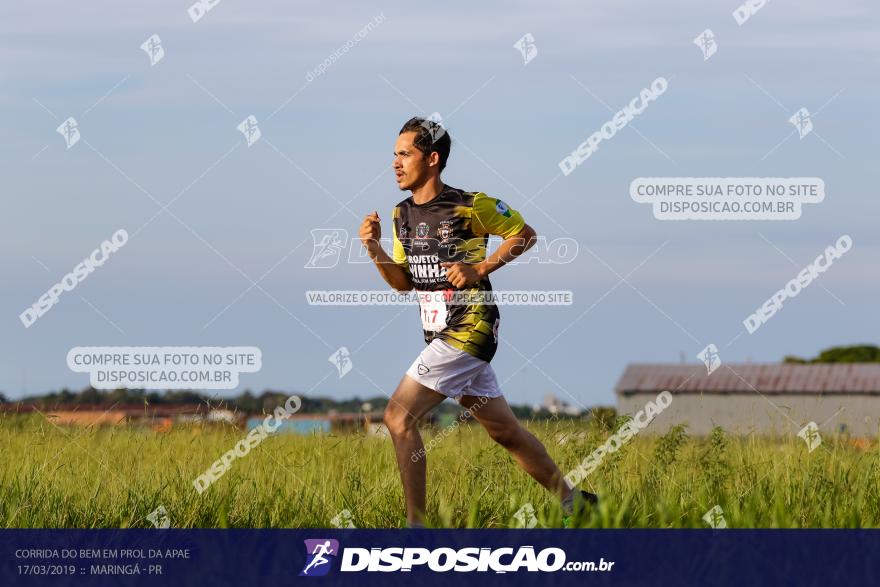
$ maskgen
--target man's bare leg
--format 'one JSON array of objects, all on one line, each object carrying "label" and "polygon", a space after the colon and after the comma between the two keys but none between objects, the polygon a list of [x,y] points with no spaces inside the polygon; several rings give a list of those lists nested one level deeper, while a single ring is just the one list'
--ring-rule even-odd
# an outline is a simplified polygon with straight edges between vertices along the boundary
[{"label": "man's bare leg", "polygon": [[423,453],[424,445],[418,430],[418,421],[447,397],[417,382],[405,374],[389,402],[384,413],[384,422],[393,440],[406,502],[407,518],[409,523],[424,524],[424,517],[426,497],[426,457]]},{"label": "man's bare leg", "polygon": [[547,489],[564,501],[573,491],[565,481],[563,475],[542,444],[534,435],[523,427],[510,408],[504,397],[491,398],[463,395],[458,400],[461,405],[468,409],[486,430],[491,438],[510,452],[521,468]]}]

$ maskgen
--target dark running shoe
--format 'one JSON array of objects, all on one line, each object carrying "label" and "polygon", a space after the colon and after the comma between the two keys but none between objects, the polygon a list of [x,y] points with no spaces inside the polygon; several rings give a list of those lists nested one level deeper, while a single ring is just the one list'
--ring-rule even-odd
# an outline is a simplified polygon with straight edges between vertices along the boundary
[{"label": "dark running shoe", "polygon": [[568,516],[563,516],[563,526],[568,529],[574,520],[580,518],[593,507],[598,505],[598,496],[584,490],[579,490],[574,494],[573,507],[573,513]]}]

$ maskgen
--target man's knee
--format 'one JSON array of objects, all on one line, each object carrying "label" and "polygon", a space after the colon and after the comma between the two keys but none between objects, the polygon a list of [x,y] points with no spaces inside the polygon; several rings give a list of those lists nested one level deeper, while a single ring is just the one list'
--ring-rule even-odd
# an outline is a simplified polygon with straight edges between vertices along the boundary
[{"label": "man's knee", "polygon": [[387,405],[383,415],[383,422],[391,435],[399,435],[404,434],[415,428],[417,423],[415,421],[405,408],[392,402]]}]

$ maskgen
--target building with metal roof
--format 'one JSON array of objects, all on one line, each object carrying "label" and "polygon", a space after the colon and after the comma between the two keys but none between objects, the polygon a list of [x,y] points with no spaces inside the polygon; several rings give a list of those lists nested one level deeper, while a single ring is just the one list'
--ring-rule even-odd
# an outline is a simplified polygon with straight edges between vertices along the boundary
[{"label": "building with metal roof", "polygon": [[815,422],[822,432],[842,432],[861,437],[876,436],[880,425],[880,363],[774,364],[731,363],[720,365],[711,372],[703,364],[632,364],[627,367],[615,388],[618,402],[618,413],[634,415],[663,391],[671,392],[673,399],[646,430],[662,434],[675,424],[687,424],[688,433],[697,435],[707,434],[717,425],[732,433],[786,434],[799,431],[810,422]]}]

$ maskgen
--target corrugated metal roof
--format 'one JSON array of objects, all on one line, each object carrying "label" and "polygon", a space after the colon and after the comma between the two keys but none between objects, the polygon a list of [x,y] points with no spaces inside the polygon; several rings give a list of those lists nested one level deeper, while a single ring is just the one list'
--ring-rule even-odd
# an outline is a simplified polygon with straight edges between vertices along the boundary
[{"label": "corrugated metal roof", "polygon": [[666,390],[676,393],[735,393],[760,391],[768,394],[791,393],[863,393],[880,394],[880,363],[794,364],[771,364],[732,363],[720,365],[710,376],[703,364],[629,364],[615,387],[616,393],[657,392]]}]

